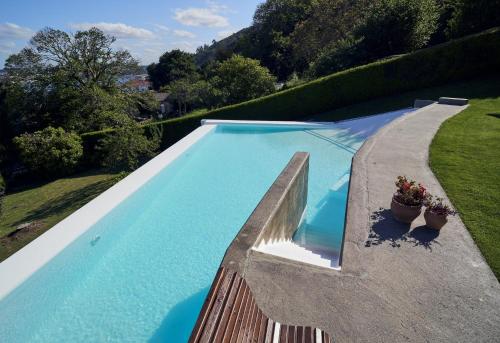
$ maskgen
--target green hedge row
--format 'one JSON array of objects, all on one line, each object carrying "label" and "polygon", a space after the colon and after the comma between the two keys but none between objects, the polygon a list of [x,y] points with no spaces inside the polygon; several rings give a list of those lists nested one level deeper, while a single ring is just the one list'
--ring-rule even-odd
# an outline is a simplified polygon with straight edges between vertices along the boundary
[{"label": "green hedge row", "polygon": [[[463,80],[500,71],[500,28],[495,28],[490,30],[412,53],[384,60],[336,73],[290,89],[267,96],[242,103],[221,108],[200,114],[151,123],[145,126],[146,130],[153,125],[161,127],[163,134],[162,147],[165,148],[173,144],[199,126],[202,119],[269,120],[295,120],[355,103],[416,89],[439,85],[454,81]],[[113,130],[106,130],[82,135],[87,157],[94,155],[94,148],[97,141]]]}]

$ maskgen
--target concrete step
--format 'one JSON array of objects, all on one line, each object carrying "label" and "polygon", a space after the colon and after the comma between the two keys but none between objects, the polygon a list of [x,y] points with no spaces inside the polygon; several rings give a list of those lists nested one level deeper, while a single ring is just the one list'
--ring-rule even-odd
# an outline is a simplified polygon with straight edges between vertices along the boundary
[{"label": "concrete step", "polygon": [[305,247],[299,245],[292,241],[281,241],[262,245],[254,249],[261,252],[277,256],[310,264],[324,267],[337,269],[337,261],[335,257],[327,258],[310,250]]}]

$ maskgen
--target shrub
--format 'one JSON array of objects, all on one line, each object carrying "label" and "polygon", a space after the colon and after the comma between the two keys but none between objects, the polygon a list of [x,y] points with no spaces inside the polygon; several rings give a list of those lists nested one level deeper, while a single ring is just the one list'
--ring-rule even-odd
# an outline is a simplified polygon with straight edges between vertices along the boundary
[{"label": "shrub", "polygon": [[132,171],[151,158],[154,157],[159,146],[160,138],[159,134],[149,140],[143,133],[143,129],[135,124],[133,125],[127,125],[115,130],[112,134],[99,141],[99,149],[102,153],[101,165],[109,170],[118,171]]},{"label": "shrub", "polygon": [[34,173],[43,176],[54,176],[67,175],[74,171],[82,156],[83,151],[81,138],[77,134],[65,131],[61,128],[54,128],[50,126],[42,130],[30,134],[26,133],[14,138],[13,142],[19,150],[22,162]]},{"label": "shrub", "polygon": [[[195,115],[191,115],[148,124],[144,127],[147,136],[154,127],[162,128],[161,147],[165,148],[182,138],[200,125],[201,119],[268,120],[301,120],[308,116],[320,113],[351,104],[407,91],[444,84],[450,82],[476,77],[500,70],[500,30],[496,28],[476,35],[466,37],[412,53],[377,62],[340,72],[279,92],[260,98]],[[105,130],[82,135],[86,152],[87,162],[92,163],[96,142],[113,131]]]},{"label": "shrub", "polygon": [[216,77],[212,78],[210,82],[216,89],[220,90],[222,99],[221,103],[226,105],[240,102],[259,97],[274,92],[275,77],[271,75],[268,69],[262,66],[259,61],[238,55],[233,55],[232,57],[222,62],[216,69]]},{"label": "shrub", "polygon": [[1,173],[0,174],[0,217],[1,217],[3,209],[3,199],[5,192],[5,182]]},{"label": "shrub", "polygon": [[382,0],[373,2],[367,12],[367,17],[356,31],[356,35],[363,39],[363,47],[366,53],[372,58],[378,58],[411,51],[424,47],[429,40],[432,34],[436,31],[439,15],[438,7],[435,0]]},{"label": "shrub", "polygon": [[448,37],[459,37],[468,34],[474,33],[493,27],[500,25],[500,0],[455,0],[445,3],[449,6],[451,13],[451,17],[447,24],[448,26],[447,31]]},{"label": "shrub", "polygon": [[351,37],[349,38],[340,40],[331,45],[323,50],[315,61],[310,67],[309,73],[317,77],[323,76],[361,64],[365,59],[366,57],[360,43],[362,40]]}]

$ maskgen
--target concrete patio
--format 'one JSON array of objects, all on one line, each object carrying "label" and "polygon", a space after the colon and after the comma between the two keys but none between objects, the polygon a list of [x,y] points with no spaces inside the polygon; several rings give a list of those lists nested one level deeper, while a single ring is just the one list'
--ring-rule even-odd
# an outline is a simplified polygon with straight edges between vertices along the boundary
[{"label": "concrete patio", "polygon": [[393,342],[410,341],[497,342],[500,335],[500,285],[490,269],[458,216],[452,218],[440,233],[426,229],[422,215],[410,226],[399,224],[392,219],[389,208],[396,175],[406,175],[423,183],[434,194],[447,197],[428,166],[428,147],[442,122],[463,110],[465,106],[433,104],[399,118],[381,130],[366,142],[354,158],[350,189],[345,241],[341,271],[329,270],[265,254],[251,250],[245,264],[238,271],[246,280],[255,297],[256,302],[265,314],[277,321],[294,325],[308,325],[322,329],[331,335],[334,341],[347,342]]}]

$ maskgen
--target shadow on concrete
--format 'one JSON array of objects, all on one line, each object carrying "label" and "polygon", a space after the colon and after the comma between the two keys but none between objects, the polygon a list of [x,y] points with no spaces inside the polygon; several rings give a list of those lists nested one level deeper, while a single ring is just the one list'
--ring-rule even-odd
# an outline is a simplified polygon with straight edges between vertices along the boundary
[{"label": "shadow on concrete", "polygon": [[416,246],[421,246],[428,250],[432,250],[432,246],[434,243],[439,245],[439,242],[435,240],[439,235],[440,231],[430,228],[424,225],[414,228],[409,234],[409,242]]},{"label": "shadow on concrete", "polygon": [[374,246],[383,244],[386,242],[392,247],[400,247],[402,242],[406,242],[408,239],[408,232],[410,228],[409,224],[400,223],[394,219],[389,209],[380,208],[379,210],[372,213],[371,218],[373,223],[367,240],[365,243],[366,247]]},{"label": "shadow on concrete", "polygon": [[388,245],[395,248],[401,247],[401,244],[406,243],[416,247],[422,247],[428,250],[432,251],[432,244],[440,244],[436,239],[439,235],[439,230],[431,229],[424,225],[417,227],[410,231],[410,224],[407,224],[399,222],[394,219],[390,210],[388,209],[380,208],[379,210],[372,213],[371,218],[373,223],[368,238],[365,243],[366,247],[381,245],[387,242]]}]

